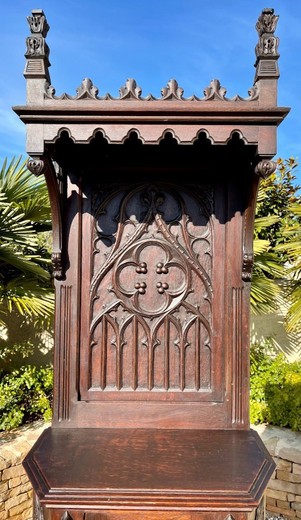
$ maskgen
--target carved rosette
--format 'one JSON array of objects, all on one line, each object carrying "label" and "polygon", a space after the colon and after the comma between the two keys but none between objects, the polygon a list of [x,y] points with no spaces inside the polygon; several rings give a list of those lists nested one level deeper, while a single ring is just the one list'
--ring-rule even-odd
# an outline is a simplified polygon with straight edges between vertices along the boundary
[{"label": "carved rosette", "polygon": [[26,51],[25,56],[27,60],[24,73],[25,77],[39,77],[49,79],[48,67],[50,66],[49,57],[49,48],[45,40],[45,38],[48,32],[49,28],[44,12],[40,9],[32,10],[32,15],[27,17],[31,35],[26,38]]}]

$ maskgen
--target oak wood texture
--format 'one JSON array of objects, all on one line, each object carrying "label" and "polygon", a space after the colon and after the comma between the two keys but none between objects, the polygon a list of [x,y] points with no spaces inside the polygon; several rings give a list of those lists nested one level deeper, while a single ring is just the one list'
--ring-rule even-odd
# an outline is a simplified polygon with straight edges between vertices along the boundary
[{"label": "oak wood texture", "polygon": [[275,466],[255,431],[225,431],[126,429],[78,429],[63,430],[51,428],[45,430],[33,449],[25,459],[25,468],[34,483],[35,490],[42,504],[46,504],[47,508],[74,509],[78,508],[97,509],[149,510],[200,511],[230,510],[249,511],[257,505]]}]

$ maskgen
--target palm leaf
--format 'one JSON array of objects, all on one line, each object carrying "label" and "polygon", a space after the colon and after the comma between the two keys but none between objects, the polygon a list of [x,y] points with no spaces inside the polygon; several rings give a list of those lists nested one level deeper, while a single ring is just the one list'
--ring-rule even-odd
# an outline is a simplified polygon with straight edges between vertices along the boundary
[{"label": "palm leaf", "polygon": [[261,274],[254,272],[252,279],[252,283],[250,297],[250,303],[252,312],[257,315],[262,314],[266,314],[274,311],[278,309],[281,301],[280,294],[281,296],[281,289],[277,283],[273,279],[269,279]]},{"label": "palm leaf", "polygon": [[39,279],[42,281],[50,281],[50,276],[49,272],[35,262],[41,261],[41,263],[45,261],[38,255],[34,256],[30,255],[26,256],[21,253],[16,252],[9,244],[2,244],[0,247],[0,279],[1,277],[1,269],[5,266],[11,266],[20,271],[36,278],[36,284]]},{"label": "palm leaf", "polygon": [[25,278],[21,276],[12,280],[4,287],[0,287],[0,302],[10,313],[15,309],[22,315],[37,316],[52,316],[54,309],[54,296],[53,292],[46,288],[37,285],[35,279]]}]

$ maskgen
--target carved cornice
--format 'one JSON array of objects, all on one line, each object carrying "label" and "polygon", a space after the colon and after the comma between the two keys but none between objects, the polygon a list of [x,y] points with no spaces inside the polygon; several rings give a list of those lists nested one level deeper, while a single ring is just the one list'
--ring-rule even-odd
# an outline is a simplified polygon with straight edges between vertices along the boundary
[{"label": "carved cornice", "polygon": [[124,86],[120,87],[119,92],[119,97],[112,97],[108,92],[104,97],[98,96],[99,90],[89,78],[85,78],[80,86],[76,90],[76,95],[72,96],[66,93],[56,96],[55,88],[52,85],[46,84],[45,91],[45,98],[56,100],[72,100],[93,99],[102,101],[107,100],[128,100],[151,101],[167,100],[188,101],[200,101],[204,102],[211,101],[222,101],[229,102],[246,101],[248,102],[257,100],[259,96],[259,90],[256,85],[250,88],[248,92],[249,96],[245,98],[237,95],[231,98],[226,97],[227,89],[222,87],[218,79],[213,79],[210,83],[204,90],[204,97],[201,98],[194,95],[188,98],[183,97],[184,89],[178,85],[178,82],[174,79],[169,80],[166,86],[161,89],[161,97],[157,98],[150,94],[146,97],[142,97],[142,89],[137,84],[136,80],[132,78],[128,79]]},{"label": "carved cornice", "polygon": [[255,173],[264,179],[268,177],[273,173],[274,173],[277,167],[277,163],[275,161],[267,160],[262,160],[256,165],[255,169]]}]

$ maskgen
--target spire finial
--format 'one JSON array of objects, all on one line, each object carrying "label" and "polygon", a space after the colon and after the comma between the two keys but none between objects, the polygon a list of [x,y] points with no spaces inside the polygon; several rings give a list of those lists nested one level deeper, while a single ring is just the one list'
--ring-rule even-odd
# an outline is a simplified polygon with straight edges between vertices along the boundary
[{"label": "spire finial", "polygon": [[45,40],[45,38],[48,32],[49,28],[44,12],[40,8],[32,11],[32,15],[27,17],[31,35],[26,38],[26,43],[27,49],[25,55],[27,60],[24,73],[25,79],[36,78],[40,78],[50,82],[50,80],[48,68],[50,67],[49,56],[49,48]]}]

